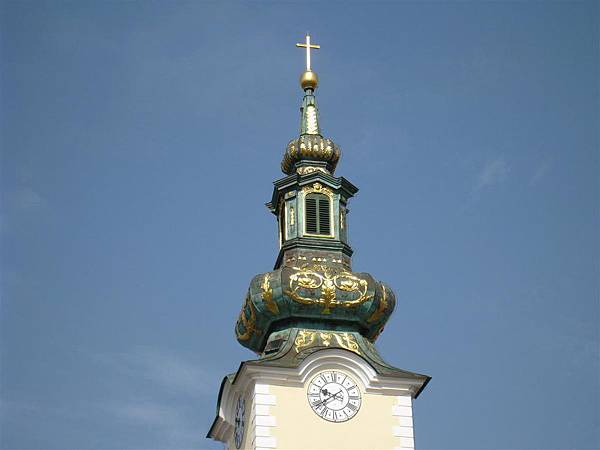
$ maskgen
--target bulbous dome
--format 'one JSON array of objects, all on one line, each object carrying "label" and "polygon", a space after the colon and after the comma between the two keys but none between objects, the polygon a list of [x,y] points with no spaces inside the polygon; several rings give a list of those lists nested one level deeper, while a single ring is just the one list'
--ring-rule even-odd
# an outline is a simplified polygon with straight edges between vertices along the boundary
[{"label": "bulbous dome", "polygon": [[394,309],[396,300],[392,290],[374,279],[370,274],[350,272],[342,266],[327,265],[320,264],[306,264],[300,267],[285,266],[272,272],[258,275],[251,282],[246,299],[235,327],[236,337],[241,344],[259,353],[263,351],[266,341],[272,332],[296,326],[312,327],[357,332],[373,342],[378,337]]},{"label": "bulbous dome", "polygon": [[283,172],[289,175],[295,172],[296,168],[296,163],[303,160],[316,161],[322,161],[327,163],[327,170],[333,174],[340,158],[341,152],[340,148],[330,139],[325,138],[320,135],[314,135],[304,134],[296,138],[291,140],[288,144],[281,164],[281,168]]}]

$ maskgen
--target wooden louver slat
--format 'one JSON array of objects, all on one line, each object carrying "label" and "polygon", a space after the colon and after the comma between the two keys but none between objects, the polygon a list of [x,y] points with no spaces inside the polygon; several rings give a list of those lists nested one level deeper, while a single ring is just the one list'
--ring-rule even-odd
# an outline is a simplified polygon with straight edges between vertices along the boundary
[{"label": "wooden louver slat", "polygon": [[325,235],[330,235],[331,228],[330,219],[330,202],[327,196],[320,194],[310,194],[306,197],[305,206],[306,232],[310,234]]}]

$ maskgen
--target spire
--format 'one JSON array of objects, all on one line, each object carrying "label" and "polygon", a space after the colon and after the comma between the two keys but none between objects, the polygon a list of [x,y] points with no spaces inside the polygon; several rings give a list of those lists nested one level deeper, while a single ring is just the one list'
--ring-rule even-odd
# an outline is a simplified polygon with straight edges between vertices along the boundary
[{"label": "spire", "polygon": [[306,48],[306,70],[300,75],[300,84],[304,92],[301,106],[300,135],[288,143],[281,166],[283,172],[289,175],[295,172],[323,170],[328,173],[333,174],[341,153],[339,147],[330,139],[323,137],[319,121],[319,114],[314,93],[318,85],[318,77],[311,67],[311,49],[320,49],[320,45],[311,44],[310,35],[307,33],[305,43],[296,43],[297,47]]},{"label": "spire", "polygon": [[312,89],[306,89],[305,92],[300,110],[301,112],[301,118],[300,135],[321,135],[319,124],[319,115],[315,97],[313,93]]},{"label": "spire", "polygon": [[301,110],[301,121],[300,134],[303,135],[307,134],[312,135],[321,135],[318,118],[318,111],[314,94],[318,84],[318,76],[311,68],[311,49],[320,49],[320,45],[311,44],[308,32],[305,37],[305,43],[297,43],[296,47],[306,48],[306,71],[302,73],[300,80],[300,84],[305,93],[302,103]]},{"label": "spire", "polygon": [[[310,50],[320,47],[311,43],[307,34],[305,44],[296,44],[307,51],[306,69],[300,77],[300,84],[305,93],[302,100],[300,134],[288,143],[281,166],[286,177],[275,181],[272,199],[266,206],[277,217],[280,249],[273,271],[256,276],[252,282],[235,328],[238,341],[242,345],[266,356],[276,351],[286,352],[292,348],[292,354],[297,355],[318,344],[317,336],[306,330],[323,330],[324,346],[335,345],[334,340],[343,348],[360,353],[357,342],[365,339],[374,342],[394,309],[395,297],[391,290],[368,274],[352,272],[351,265],[352,249],[348,242],[347,203],[359,189],[345,179],[333,175],[341,153],[336,143],[322,135],[314,93],[318,83],[317,75],[310,67]],[[301,329],[303,334],[296,340],[296,332]],[[286,340],[292,347],[282,345]]]}]

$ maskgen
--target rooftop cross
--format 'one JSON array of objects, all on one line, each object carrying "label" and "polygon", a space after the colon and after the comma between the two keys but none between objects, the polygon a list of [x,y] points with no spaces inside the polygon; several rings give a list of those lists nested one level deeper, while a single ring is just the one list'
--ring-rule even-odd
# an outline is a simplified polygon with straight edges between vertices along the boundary
[{"label": "rooftop cross", "polygon": [[298,47],[306,48],[306,69],[307,71],[311,71],[310,49],[320,49],[320,45],[312,44],[310,42],[310,36],[307,32],[306,37],[306,44],[296,43],[297,48]]}]

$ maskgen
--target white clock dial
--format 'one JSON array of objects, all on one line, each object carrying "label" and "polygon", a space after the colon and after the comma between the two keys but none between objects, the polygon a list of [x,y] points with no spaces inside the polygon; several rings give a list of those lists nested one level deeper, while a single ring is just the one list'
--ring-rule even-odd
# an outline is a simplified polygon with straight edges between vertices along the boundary
[{"label": "white clock dial", "polygon": [[238,449],[241,447],[244,434],[245,422],[245,402],[244,397],[240,396],[237,403],[235,419],[235,431],[234,429],[235,444]]},{"label": "white clock dial", "polygon": [[360,390],[355,381],[350,377],[342,372],[332,370],[323,372],[314,377],[308,385],[307,394],[309,405],[316,414],[323,419],[332,422],[343,422],[351,419],[356,415],[361,405],[361,397]]}]

